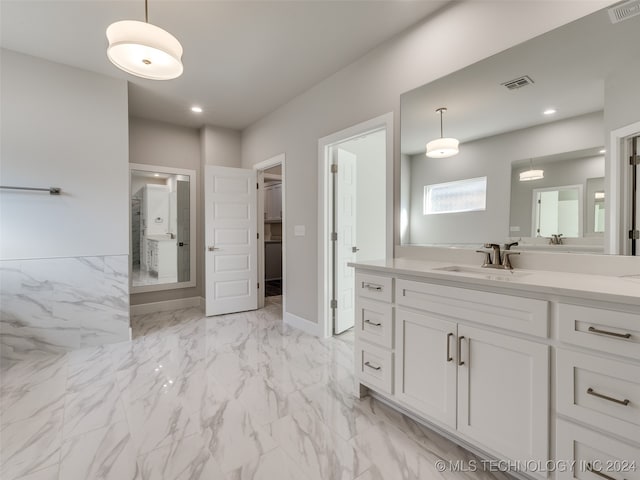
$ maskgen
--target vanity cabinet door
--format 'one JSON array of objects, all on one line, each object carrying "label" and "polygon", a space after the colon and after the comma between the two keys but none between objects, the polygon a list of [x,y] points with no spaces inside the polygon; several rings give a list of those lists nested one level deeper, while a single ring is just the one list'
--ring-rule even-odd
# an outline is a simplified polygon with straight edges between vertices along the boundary
[{"label": "vanity cabinet door", "polygon": [[501,457],[522,462],[534,459],[543,461],[549,458],[548,436],[549,412],[549,346],[464,325],[458,325],[458,339],[460,346],[458,362],[458,429],[461,433],[498,453]]},{"label": "vanity cabinet door", "polygon": [[396,314],[396,386],[395,390],[397,398],[421,414],[454,428],[456,427],[456,323],[442,320],[424,313],[419,314],[397,307]]}]

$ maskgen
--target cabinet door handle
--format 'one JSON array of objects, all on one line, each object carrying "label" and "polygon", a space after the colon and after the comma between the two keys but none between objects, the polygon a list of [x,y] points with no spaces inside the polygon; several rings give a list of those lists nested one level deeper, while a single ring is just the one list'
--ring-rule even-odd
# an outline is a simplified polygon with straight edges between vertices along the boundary
[{"label": "cabinet door handle", "polygon": [[450,338],[455,335],[452,333],[448,333],[446,339],[446,356],[447,354],[446,360],[447,362],[451,362],[453,359],[450,354]]},{"label": "cabinet door handle", "polygon": [[466,363],[462,360],[462,351],[461,346],[462,340],[466,337],[462,336],[458,336],[457,348],[458,362],[458,366],[462,366]]},{"label": "cabinet door handle", "polygon": [[381,368],[380,366],[376,366],[372,365],[369,361],[366,361],[364,365],[372,369],[377,371],[381,370]]},{"label": "cabinet door handle", "polygon": [[593,396],[613,402],[619,404],[626,406],[631,402],[627,399],[621,400],[602,394],[598,393],[597,392],[592,389],[594,388],[589,387],[586,393]]},{"label": "cabinet door handle", "polygon": [[218,250],[218,248],[212,245],[213,246],[208,246],[208,251],[213,251]]},{"label": "cabinet door handle", "polygon": [[586,467],[587,471],[588,471],[603,478],[607,480],[617,480],[616,478],[608,475],[598,470],[594,469],[591,463],[587,463]]},{"label": "cabinet door handle", "polygon": [[382,287],[381,286],[367,283],[363,283],[363,288],[369,289],[370,290],[381,291],[382,289]]},{"label": "cabinet door handle", "polygon": [[370,324],[370,325],[378,327],[382,325],[381,323],[377,323],[370,321],[372,320],[367,319],[363,322]]},{"label": "cabinet door handle", "polygon": [[620,333],[607,331],[605,330],[598,329],[592,326],[591,325],[588,329],[589,332],[607,335],[616,337],[621,338],[629,339],[632,335],[629,333],[622,334]]}]

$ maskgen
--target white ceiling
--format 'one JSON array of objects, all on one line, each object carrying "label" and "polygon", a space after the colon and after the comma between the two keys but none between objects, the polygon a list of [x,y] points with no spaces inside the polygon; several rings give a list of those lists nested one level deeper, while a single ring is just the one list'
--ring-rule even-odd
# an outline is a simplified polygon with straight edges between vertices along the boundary
[{"label": "white ceiling", "polygon": [[[440,119],[434,109],[447,106],[448,110],[444,115],[444,136],[455,137],[464,142],[601,110],[604,105],[604,81],[607,76],[638,65],[638,47],[640,43],[640,16],[634,17],[615,25],[611,23],[605,9],[526,42],[403,95],[401,101],[402,154],[424,153],[426,143],[440,136]],[[535,83],[517,90],[510,91],[500,84],[523,75],[529,75]],[[541,113],[550,106],[558,110],[555,115],[545,116]]]},{"label": "white ceiling", "polygon": [[[185,71],[182,77],[169,81],[150,81],[131,76],[118,70],[107,59],[105,30],[111,22],[126,19],[144,20],[144,1],[90,0],[60,1],[2,0],[0,4],[0,45],[4,48],[104,74],[129,80],[130,114],[195,127],[207,124],[239,129],[244,128],[363,55],[376,46],[442,7],[446,1],[331,1],[300,0],[296,1],[204,1],[149,0],[149,22],[166,29],[180,40],[184,49],[183,60]],[[190,112],[190,105],[201,105],[205,112],[197,116]]]}]

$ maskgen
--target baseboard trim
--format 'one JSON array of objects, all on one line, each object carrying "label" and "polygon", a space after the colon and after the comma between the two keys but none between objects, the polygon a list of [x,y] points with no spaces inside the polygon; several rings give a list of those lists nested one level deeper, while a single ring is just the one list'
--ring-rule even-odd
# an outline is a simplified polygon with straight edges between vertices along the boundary
[{"label": "baseboard trim", "polygon": [[185,308],[200,307],[204,303],[202,297],[190,297],[188,298],[178,299],[135,305],[131,305],[130,310],[131,315],[142,315],[159,312],[176,310]]},{"label": "baseboard trim", "polygon": [[317,337],[321,337],[321,329],[320,325],[316,323],[295,315],[288,312],[284,312],[283,321],[285,324],[297,329],[304,331],[304,332]]}]

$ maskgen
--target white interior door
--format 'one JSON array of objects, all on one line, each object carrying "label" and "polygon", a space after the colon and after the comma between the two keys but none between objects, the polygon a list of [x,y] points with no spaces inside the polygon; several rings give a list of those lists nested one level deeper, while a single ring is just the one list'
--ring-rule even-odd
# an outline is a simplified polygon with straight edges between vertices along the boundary
[{"label": "white interior door", "polygon": [[255,170],[213,166],[205,166],[205,223],[206,257],[206,315],[209,316],[257,309],[257,193],[256,185],[257,179]]},{"label": "white interior door", "polygon": [[334,333],[339,334],[354,326],[354,306],[355,296],[354,269],[347,266],[347,263],[355,261],[356,255],[356,166],[357,157],[353,153],[337,148],[334,155],[334,160],[338,165],[337,171],[334,175],[335,188],[334,207],[337,239],[334,243],[335,253],[335,298],[338,302],[335,310]]}]

